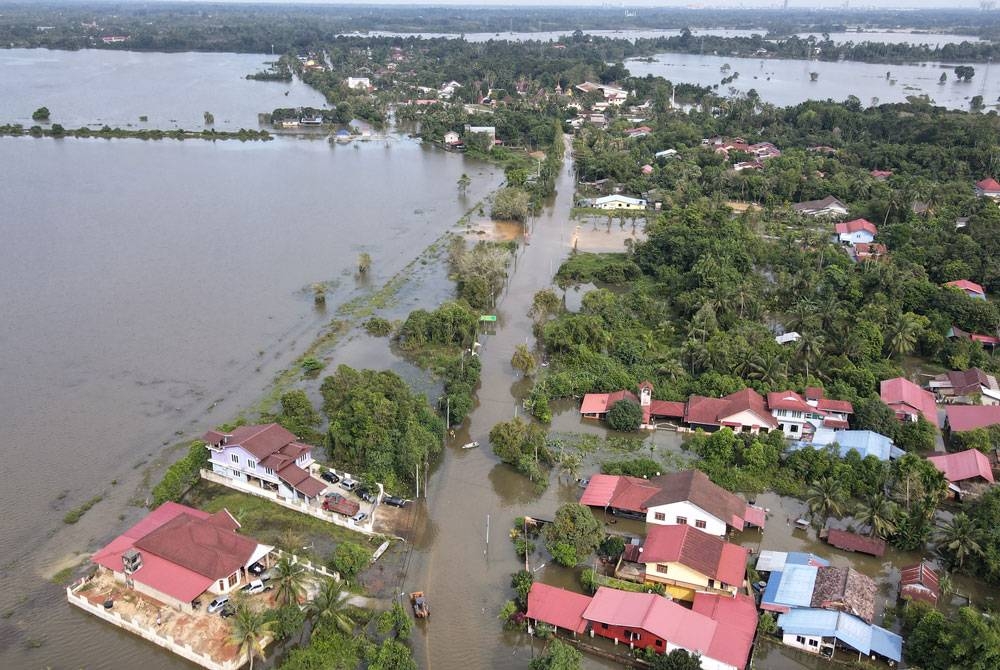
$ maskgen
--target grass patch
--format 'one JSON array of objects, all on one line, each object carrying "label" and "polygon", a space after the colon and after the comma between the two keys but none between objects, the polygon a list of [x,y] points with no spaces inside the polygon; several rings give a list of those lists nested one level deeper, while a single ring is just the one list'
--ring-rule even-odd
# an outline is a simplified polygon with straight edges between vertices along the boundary
[{"label": "grass patch", "polygon": [[74,524],[78,522],[83,515],[95,505],[103,500],[104,496],[103,494],[99,494],[79,506],[68,512],[64,515],[63,520],[64,524]]},{"label": "grass patch", "polygon": [[[211,513],[226,509],[235,516],[242,526],[241,533],[252,537],[265,544],[276,545],[287,551],[303,555],[302,546],[311,546],[313,554],[325,555],[328,549],[345,541],[352,541],[358,544],[368,545],[368,537],[338,525],[277,505],[269,500],[235,491],[203,480],[186,495],[185,503]],[[290,539],[296,540],[297,546],[290,546]]]},{"label": "grass patch", "polygon": [[69,566],[60,570],[53,575],[50,580],[51,582],[59,585],[63,585],[69,583],[76,568],[76,566]]}]

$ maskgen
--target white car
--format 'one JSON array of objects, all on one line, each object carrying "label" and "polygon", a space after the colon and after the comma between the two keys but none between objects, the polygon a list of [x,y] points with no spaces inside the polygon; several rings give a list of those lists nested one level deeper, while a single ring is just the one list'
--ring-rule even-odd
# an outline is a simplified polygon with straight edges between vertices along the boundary
[{"label": "white car", "polygon": [[368,512],[360,511],[352,517],[351,516],[351,521],[356,525],[363,523],[368,517]]},{"label": "white car", "polygon": [[343,489],[347,491],[353,491],[358,487],[358,482],[354,480],[349,478],[345,478],[340,482],[339,486]]},{"label": "white car", "polygon": [[261,579],[251,581],[240,590],[249,595],[255,595],[271,589],[271,586],[265,584]]},{"label": "white car", "polygon": [[214,598],[208,606],[207,611],[210,614],[215,613],[220,611],[229,603],[230,597],[229,595],[221,595]]}]

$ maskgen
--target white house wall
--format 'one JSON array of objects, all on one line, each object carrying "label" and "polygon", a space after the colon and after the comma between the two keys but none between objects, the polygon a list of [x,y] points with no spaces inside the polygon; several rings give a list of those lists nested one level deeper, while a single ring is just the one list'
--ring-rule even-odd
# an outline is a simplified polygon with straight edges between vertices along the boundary
[{"label": "white house wall", "polygon": [[[647,512],[646,522],[650,524],[665,525],[677,525],[676,520],[678,516],[687,519],[687,525],[697,528],[696,522],[700,520],[705,522],[705,527],[700,529],[709,534],[722,537],[727,533],[726,523],[695,505],[687,501],[683,501],[649,508]],[[662,521],[656,518],[658,513],[664,515]]]}]

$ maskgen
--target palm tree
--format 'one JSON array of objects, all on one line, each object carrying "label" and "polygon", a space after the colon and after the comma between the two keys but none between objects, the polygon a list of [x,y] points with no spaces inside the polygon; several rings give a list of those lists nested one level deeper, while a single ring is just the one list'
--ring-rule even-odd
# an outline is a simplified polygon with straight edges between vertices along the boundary
[{"label": "palm tree", "polygon": [[813,482],[807,492],[807,505],[811,514],[826,519],[831,516],[840,517],[844,512],[844,506],[847,496],[842,483],[833,477],[828,476]]},{"label": "palm tree", "polygon": [[765,356],[757,351],[749,362],[749,369],[748,378],[757,380],[768,386],[774,386],[782,382],[785,378],[784,367],[779,356]]},{"label": "palm tree", "polygon": [[895,503],[888,499],[883,492],[867,496],[864,502],[859,504],[856,508],[854,516],[860,524],[870,526],[870,535],[875,535],[883,539],[895,533],[897,527],[898,509]]},{"label": "palm tree", "polygon": [[965,513],[961,512],[955,515],[951,520],[940,527],[936,537],[938,551],[950,561],[962,567],[968,556],[984,554],[980,542],[982,538],[982,532]]},{"label": "palm tree", "polygon": [[304,589],[305,571],[302,566],[285,555],[275,564],[275,575],[273,579],[275,585],[277,599],[284,605],[297,603]]},{"label": "palm tree", "polygon": [[806,300],[801,300],[795,304],[786,316],[785,326],[790,331],[812,330],[818,323],[816,305],[810,301]]},{"label": "palm tree", "polygon": [[825,341],[823,337],[819,335],[814,335],[807,333],[802,333],[798,342],[797,351],[805,366],[806,378],[806,384],[809,380],[809,370],[810,362],[814,362],[820,358],[823,353],[825,345]]},{"label": "palm tree", "polygon": [[[350,634],[354,627],[354,622],[347,610],[348,605],[347,600],[348,595],[344,588],[344,582],[331,579],[324,582],[316,598],[307,604],[305,613],[309,616],[315,616],[318,624],[324,621],[329,621],[345,634]],[[314,625],[313,635],[317,629]]]},{"label": "palm tree", "polygon": [[890,356],[895,357],[910,353],[915,349],[921,329],[920,317],[910,312],[898,314],[889,327],[886,342],[888,346]]},{"label": "palm tree", "polygon": [[263,613],[253,609],[246,603],[240,603],[236,608],[235,614],[232,619],[230,636],[232,641],[238,645],[241,653],[246,653],[249,660],[249,670],[252,670],[254,657],[258,655],[264,660],[264,641],[270,633],[274,623],[273,621],[266,621]]}]

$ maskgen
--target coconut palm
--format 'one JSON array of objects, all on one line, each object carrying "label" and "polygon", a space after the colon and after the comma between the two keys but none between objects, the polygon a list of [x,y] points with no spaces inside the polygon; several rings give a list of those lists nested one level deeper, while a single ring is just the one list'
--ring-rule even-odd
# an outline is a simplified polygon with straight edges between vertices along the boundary
[{"label": "coconut palm", "polygon": [[936,535],[937,549],[949,562],[961,567],[969,556],[984,554],[980,542],[982,538],[982,532],[964,512],[955,515],[951,520],[940,527]]},{"label": "coconut palm", "polygon": [[808,490],[806,503],[811,514],[826,519],[831,516],[840,517],[844,512],[847,495],[842,483],[833,477],[828,476],[813,482]]},{"label": "coconut palm", "polygon": [[[350,634],[354,627],[354,622],[347,609],[348,605],[347,600],[348,594],[345,590],[343,582],[330,579],[324,582],[316,598],[306,605],[306,612],[308,616],[315,616],[317,625],[321,622],[328,621],[346,634]],[[317,629],[314,625],[313,635]]]},{"label": "coconut palm", "polygon": [[814,335],[810,333],[802,333],[796,348],[797,354],[805,365],[806,381],[808,383],[809,378],[810,362],[814,363],[823,355],[825,344],[825,339],[820,335]]},{"label": "coconut palm", "polygon": [[857,505],[854,515],[856,520],[863,525],[869,526],[871,535],[875,535],[881,538],[885,538],[895,533],[897,526],[896,521],[898,517],[898,508],[895,503],[888,499],[883,492],[867,496],[864,502]]},{"label": "coconut palm", "polygon": [[920,317],[910,311],[897,315],[889,325],[886,342],[890,356],[895,357],[911,353],[916,347],[921,328]]},{"label": "coconut palm", "polygon": [[278,601],[287,606],[298,602],[304,590],[305,570],[299,563],[293,561],[285,554],[276,564],[274,569],[275,573],[273,580]]},{"label": "coconut palm", "polygon": [[263,661],[265,641],[268,637],[274,624],[274,621],[266,621],[264,614],[249,607],[247,603],[240,603],[237,607],[231,622],[230,636],[232,641],[238,645],[241,653],[247,654],[249,661],[249,669],[252,670],[254,657],[259,656]]}]

